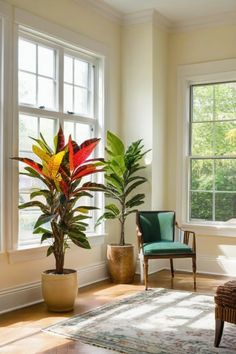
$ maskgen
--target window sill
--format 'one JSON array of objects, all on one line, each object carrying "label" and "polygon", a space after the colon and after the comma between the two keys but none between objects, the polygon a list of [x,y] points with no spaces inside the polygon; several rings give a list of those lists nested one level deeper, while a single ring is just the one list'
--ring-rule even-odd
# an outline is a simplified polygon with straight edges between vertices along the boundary
[{"label": "window sill", "polygon": [[[45,245],[31,245],[16,249],[17,250],[10,250],[7,252],[8,256],[9,263],[12,264],[22,262],[32,261],[45,258],[48,246],[49,245],[43,244]],[[88,237],[90,244],[92,248],[104,244],[105,236],[105,234],[89,234]],[[74,249],[78,249],[78,247],[72,243],[71,244],[71,248]]]},{"label": "window sill", "polygon": [[231,223],[230,222],[226,223],[208,224],[210,223],[198,223],[191,222],[187,223],[183,223],[181,227],[185,230],[189,230],[193,231],[198,235],[212,236],[227,237],[236,237],[236,224],[235,222]]}]

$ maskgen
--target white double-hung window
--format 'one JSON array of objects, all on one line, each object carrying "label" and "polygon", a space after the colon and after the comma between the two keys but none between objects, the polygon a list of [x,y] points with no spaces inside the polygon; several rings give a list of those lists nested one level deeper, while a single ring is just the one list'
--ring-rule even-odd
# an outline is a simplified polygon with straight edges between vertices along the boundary
[{"label": "white double-hung window", "polygon": [[180,187],[177,192],[177,210],[183,225],[190,224],[199,233],[206,234],[231,236],[236,234],[236,116],[236,60],[226,60],[226,61],[188,65],[179,68],[178,121],[178,156],[179,163],[178,182]]},{"label": "white double-hung window", "polygon": [[[19,31],[18,42],[18,155],[35,159],[31,147],[33,142],[32,138],[38,138],[41,133],[49,145],[53,145],[53,138],[61,124],[67,139],[69,135],[79,144],[92,137],[102,137],[102,124],[99,116],[100,104],[99,82],[100,78],[99,59],[94,55],[85,53],[76,47],[58,40],[53,40],[40,35],[30,33],[23,29]],[[35,208],[19,210],[18,217],[18,247],[39,243],[39,238],[33,235],[33,226],[41,212]],[[20,174],[19,179],[19,204],[30,200],[30,194],[34,188],[41,187],[39,181]],[[94,233],[94,219],[96,215],[92,214],[88,231]],[[86,199],[87,203],[99,204],[96,195],[92,201]],[[23,164],[19,163],[19,171],[23,170]]]},{"label": "white double-hung window", "polygon": [[236,82],[223,82],[221,83],[212,83],[195,85],[191,85],[190,90],[190,149],[189,153],[190,159],[189,220],[198,220],[218,222],[224,222],[236,218]]}]

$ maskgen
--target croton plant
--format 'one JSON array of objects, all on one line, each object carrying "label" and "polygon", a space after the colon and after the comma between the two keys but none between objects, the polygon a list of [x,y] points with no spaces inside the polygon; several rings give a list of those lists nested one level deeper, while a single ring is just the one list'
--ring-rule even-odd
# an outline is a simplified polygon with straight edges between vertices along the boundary
[{"label": "croton plant", "polygon": [[96,191],[102,191],[104,188],[102,184],[90,182],[86,182],[84,177],[103,171],[103,160],[98,158],[88,159],[101,139],[96,138],[87,140],[79,145],[69,137],[68,142],[65,142],[64,134],[61,126],[58,132],[54,139],[54,150],[49,146],[41,134],[39,139],[32,138],[36,144],[32,145],[32,152],[41,160],[41,164],[29,158],[19,157],[13,159],[23,162],[27,165],[21,173],[32,178],[36,178],[42,182],[45,188],[32,191],[30,197],[31,201],[23,204],[19,205],[19,209],[34,207],[39,208],[42,213],[37,220],[34,226],[33,234],[41,234],[41,242],[48,240],[50,245],[47,251],[47,256],[54,253],[56,265],[55,273],[62,274],[64,270],[64,257],[66,249],[70,247],[70,241],[82,248],[91,248],[85,232],[88,225],[84,220],[89,218],[89,211],[97,208],[89,205],[79,205],[79,200],[84,197],[93,198],[91,192]]}]

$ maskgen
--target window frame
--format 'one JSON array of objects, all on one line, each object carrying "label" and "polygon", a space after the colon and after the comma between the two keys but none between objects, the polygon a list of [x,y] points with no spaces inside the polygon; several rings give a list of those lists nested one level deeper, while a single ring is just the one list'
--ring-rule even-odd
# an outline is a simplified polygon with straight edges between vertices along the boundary
[{"label": "window frame", "polygon": [[[15,100],[13,138],[14,143],[13,150],[13,155],[17,157],[18,143],[18,113],[31,114],[42,117],[58,118],[58,125],[67,120],[78,121],[82,123],[93,125],[94,129],[94,134],[102,138],[100,145],[97,150],[97,156],[103,154],[104,150],[103,140],[104,142],[105,120],[104,116],[106,111],[104,108],[104,88],[107,68],[105,68],[105,59],[108,53],[101,47],[102,54],[97,54],[97,44],[93,43],[92,47],[95,46],[96,50],[84,50],[80,44],[75,45],[72,39],[71,43],[56,36],[49,36],[40,31],[30,29],[25,26],[16,24],[14,32],[14,47],[15,51],[14,74],[14,102]],[[19,37],[31,38],[38,43],[46,44],[50,47],[54,47],[58,52],[58,61],[62,65],[57,67],[63,68],[63,55],[69,52],[77,57],[88,61],[97,68],[94,78],[94,82],[96,82],[96,95],[93,96],[94,117],[85,116],[76,114],[71,115],[63,111],[62,93],[64,81],[61,68],[60,70],[60,76],[57,72],[58,82],[58,101],[57,110],[41,109],[37,107],[32,107],[28,105],[18,105],[18,40]],[[14,250],[22,249],[25,246],[19,247],[18,240],[18,197],[19,193],[18,178],[18,169],[15,165],[12,169],[13,180],[12,203],[13,215],[12,220],[12,239],[8,248],[12,250],[11,255],[14,259]],[[104,226],[101,225],[96,231],[87,234],[93,244],[103,243],[104,237]],[[103,208],[104,204],[104,197],[95,195],[94,202]],[[74,33],[70,31],[65,31],[66,37],[70,37],[74,38]],[[40,247],[38,243],[26,245],[25,248]],[[55,30],[59,28],[44,21],[46,25]],[[31,21],[31,16],[23,12],[24,17]],[[103,177],[98,175],[98,182],[103,183]],[[23,15],[19,9],[20,14],[19,18]]]},{"label": "window frame", "polygon": [[[216,196],[222,193],[227,194],[232,193],[236,195],[236,190],[234,191],[222,190],[218,191],[215,184],[216,183],[215,178],[215,161],[220,160],[236,160],[236,155],[214,155],[214,153],[209,155],[194,155],[192,152],[193,145],[192,143],[193,137],[192,133],[194,124],[211,123],[214,131],[215,129],[215,124],[233,122],[236,123],[236,117],[233,119],[215,119],[213,111],[213,120],[193,121],[193,103],[194,95],[193,91],[195,87],[214,86],[212,85],[228,84],[232,83],[236,84],[236,81],[231,80],[226,82],[209,82],[202,84],[196,84],[190,85],[189,100],[190,104],[189,123],[189,152],[188,157],[189,163],[188,172],[189,176],[188,197],[188,220],[191,220],[191,222],[202,222],[205,220],[190,218],[191,208],[191,193],[194,192],[194,193],[198,192],[211,193],[212,195],[212,218],[214,219],[207,222],[212,223],[217,223],[221,221],[215,221],[216,215]],[[213,165],[213,170],[212,190],[195,190],[191,188],[191,167],[192,161],[203,160],[212,161]],[[213,134],[213,146],[215,146],[216,142],[215,134]]]},{"label": "window frame", "polygon": [[12,13],[12,6],[4,2],[0,2],[1,35],[0,68],[0,97],[1,101],[0,118],[0,135],[1,139],[0,144],[0,161],[2,173],[0,177],[0,262],[2,256],[12,243],[12,233],[11,206],[12,192],[11,183],[12,179],[11,168],[11,162],[9,158],[9,153],[11,153],[12,146],[10,142],[11,136],[10,132],[12,124],[12,81],[13,77],[12,72],[13,67],[12,62],[11,42],[13,34],[12,29],[13,14]]},{"label": "window frame", "polygon": [[190,140],[190,90],[192,85],[236,81],[236,59],[227,59],[229,60],[207,62],[207,63],[194,64],[179,66],[178,70],[177,91],[177,156],[178,166],[176,182],[176,206],[177,218],[184,228],[190,228],[197,233],[202,235],[223,236],[236,237],[236,225],[235,223],[200,221],[194,220],[191,221],[189,217],[189,211],[190,169],[190,160],[189,156]]}]

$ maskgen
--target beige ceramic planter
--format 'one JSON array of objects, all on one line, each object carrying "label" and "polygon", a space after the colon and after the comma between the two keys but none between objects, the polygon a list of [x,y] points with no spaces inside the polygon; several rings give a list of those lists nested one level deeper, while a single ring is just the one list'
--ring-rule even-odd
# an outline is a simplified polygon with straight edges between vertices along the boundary
[{"label": "beige ceramic planter", "polygon": [[121,283],[125,284],[133,282],[135,271],[134,250],[134,246],[130,244],[123,246],[113,244],[107,245],[107,252],[108,266],[109,272],[114,283]]},{"label": "beige ceramic planter", "polygon": [[65,274],[55,274],[53,270],[49,270],[42,273],[42,292],[44,300],[47,306],[50,311],[60,312],[64,312],[69,311],[73,309],[75,300],[77,295],[78,288],[77,279],[77,271],[70,269],[64,269]]}]

